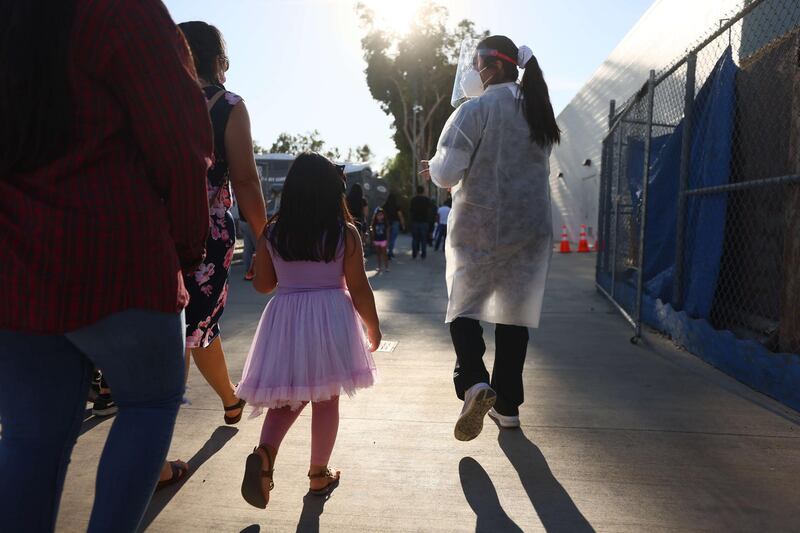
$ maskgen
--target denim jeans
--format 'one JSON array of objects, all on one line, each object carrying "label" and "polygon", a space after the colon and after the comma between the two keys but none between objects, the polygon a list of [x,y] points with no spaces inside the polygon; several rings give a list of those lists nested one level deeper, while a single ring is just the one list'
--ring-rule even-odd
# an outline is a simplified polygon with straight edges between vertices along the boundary
[{"label": "denim jeans", "polygon": [[443,249],[446,240],[447,232],[447,224],[438,224],[436,231],[434,250],[438,251],[441,245]]},{"label": "denim jeans", "polygon": [[390,258],[394,257],[394,250],[400,231],[400,221],[393,221],[391,224],[391,233],[388,245],[388,254]]},{"label": "denim jeans", "polygon": [[239,223],[242,231],[244,244],[243,257],[243,261],[245,272],[249,271],[251,266],[253,254],[256,252],[256,238],[253,233],[251,226],[246,222],[240,220]]},{"label": "denim jeans", "polygon": [[426,258],[428,232],[429,228],[429,224],[425,222],[420,223],[415,221],[411,226],[412,232],[412,255],[415,259],[420,251],[421,253],[421,257]]},{"label": "denim jeans", "polygon": [[111,315],[88,327],[63,335],[33,335],[0,329],[0,513],[4,531],[50,532],[55,529],[60,498],[71,454],[84,418],[87,395],[94,365],[101,368],[112,389],[119,411],[112,425],[100,459],[95,488],[95,498],[88,531],[132,532],[136,530],[153,492],[169,447],[184,388],[184,315],[140,310],[131,310]]}]

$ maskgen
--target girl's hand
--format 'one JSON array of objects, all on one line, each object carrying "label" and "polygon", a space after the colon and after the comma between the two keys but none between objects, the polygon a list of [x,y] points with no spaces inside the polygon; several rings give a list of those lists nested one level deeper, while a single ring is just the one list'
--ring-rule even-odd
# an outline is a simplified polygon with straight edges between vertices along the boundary
[{"label": "girl's hand", "polygon": [[382,334],[380,328],[374,329],[368,329],[367,334],[368,339],[369,343],[369,348],[371,352],[375,352],[380,346],[382,338]]}]

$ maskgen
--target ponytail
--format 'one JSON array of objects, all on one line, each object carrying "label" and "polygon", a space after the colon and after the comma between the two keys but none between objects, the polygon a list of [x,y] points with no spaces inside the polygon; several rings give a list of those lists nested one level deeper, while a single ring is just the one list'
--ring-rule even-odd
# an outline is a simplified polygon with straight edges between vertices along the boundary
[{"label": "ponytail", "polygon": [[[531,141],[543,147],[549,147],[560,142],[560,130],[556,121],[550,100],[548,88],[541,69],[537,60],[530,49],[525,46],[518,48],[507,36],[495,35],[483,39],[477,46],[478,51],[484,51],[486,55],[497,57],[502,65],[503,79],[508,82],[512,81],[516,82],[518,78],[518,67],[525,69],[520,86],[521,97],[520,102],[522,111],[529,126]],[[516,62],[509,62],[512,57]]]},{"label": "ponytail", "polygon": [[560,130],[557,124],[550,99],[547,85],[544,78],[543,73],[535,56],[532,56],[524,66],[524,72],[520,87],[522,95],[522,110],[529,125],[532,141],[543,147],[547,147],[560,143]]}]

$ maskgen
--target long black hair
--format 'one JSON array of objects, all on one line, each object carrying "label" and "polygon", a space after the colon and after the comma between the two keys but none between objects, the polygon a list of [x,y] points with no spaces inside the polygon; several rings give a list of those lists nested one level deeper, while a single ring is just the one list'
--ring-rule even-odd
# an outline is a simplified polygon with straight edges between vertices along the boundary
[{"label": "long black hair", "polygon": [[363,219],[363,202],[364,196],[362,186],[356,183],[351,188],[347,196],[346,203],[348,209],[352,217],[360,221]]},{"label": "long black hair", "polygon": [[65,0],[56,2],[41,0],[0,0],[0,107],[1,125],[0,130],[0,178],[12,173],[29,171],[49,163],[61,156],[68,148],[68,141],[74,122],[69,66],[70,41],[75,15],[75,0]]},{"label": "long black hair", "polygon": [[[521,107],[529,126],[531,140],[543,147],[551,146],[560,142],[560,130],[557,124],[550,99],[548,88],[538,61],[533,55],[523,67],[524,71],[520,86],[521,94]],[[518,59],[519,49],[507,36],[496,35],[485,38],[479,43],[477,48],[479,52],[483,50],[494,50],[514,60]],[[501,59],[497,59],[502,65],[503,81],[515,81],[519,78],[517,65]]]},{"label": "long black hair", "polygon": [[189,21],[178,25],[185,37],[190,48],[198,76],[209,83],[218,84],[222,82],[219,78],[220,72],[220,58],[226,58],[225,51],[225,42],[219,29],[214,26],[202,21]]},{"label": "long black hair", "polygon": [[316,153],[303,153],[296,158],[289,169],[283,188],[279,210],[271,220],[267,230],[267,237],[273,249],[286,261],[318,261],[331,262],[335,259],[347,225],[353,221],[344,203],[343,190],[343,174],[335,165],[326,158]]}]

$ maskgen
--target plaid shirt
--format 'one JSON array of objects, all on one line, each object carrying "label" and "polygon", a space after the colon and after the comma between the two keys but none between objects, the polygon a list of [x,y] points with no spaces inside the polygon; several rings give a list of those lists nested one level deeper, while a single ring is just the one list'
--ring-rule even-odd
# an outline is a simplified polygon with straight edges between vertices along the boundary
[{"label": "plaid shirt", "polygon": [[[70,144],[59,159],[30,173],[0,177],[0,328],[43,334],[59,334],[87,326],[109,314],[133,308],[177,313],[189,299],[182,282],[181,269],[191,269],[203,259],[209,220],[205,177],[212,153],[211,129],[205,100],[195,80],[188,48],[160,0],[78,0],[69,59],[75,122]],[[20,95],[19,105],[25,105],[25,95]]]}]

